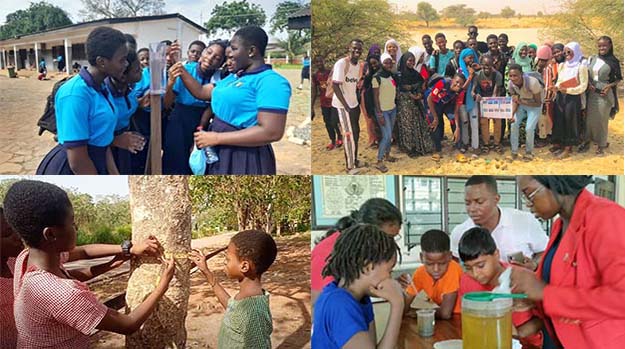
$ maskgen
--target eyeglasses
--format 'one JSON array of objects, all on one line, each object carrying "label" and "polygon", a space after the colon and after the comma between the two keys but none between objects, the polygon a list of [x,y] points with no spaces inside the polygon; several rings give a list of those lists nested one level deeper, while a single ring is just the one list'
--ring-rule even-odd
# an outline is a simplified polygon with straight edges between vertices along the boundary
[{"label": "eyeglasses", "polygon": [[527,195],[523,194],[522,199],[524,202],[526,206],[532,206],[534,203],[534,199],[537,194],[542,190],[545,188],[542,186],[540,186],[529,194]]}]

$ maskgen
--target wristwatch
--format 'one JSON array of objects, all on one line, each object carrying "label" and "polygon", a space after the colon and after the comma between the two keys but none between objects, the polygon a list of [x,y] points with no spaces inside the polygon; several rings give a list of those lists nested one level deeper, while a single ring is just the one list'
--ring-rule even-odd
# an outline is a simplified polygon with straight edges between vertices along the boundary
[{"label": "wristwatch", "polygon": [[122,249],[122,253],[124,257],[130,257],[131,255],[130,251],[133,245],[131,241],[129,240],[124,240],[121,245]]}]

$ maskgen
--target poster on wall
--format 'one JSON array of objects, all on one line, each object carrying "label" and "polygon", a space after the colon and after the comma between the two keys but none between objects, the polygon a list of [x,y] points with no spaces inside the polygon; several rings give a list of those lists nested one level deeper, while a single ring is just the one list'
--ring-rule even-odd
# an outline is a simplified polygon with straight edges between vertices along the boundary
[{"label": "poster on wall", "polygon": [[352,211],[358,209],[364,202],[370,198],[386,198],[395,204],[395,186],[393,176],[314,176],[313,180],[315,205],[315,226],[331,226],[335,224],[338,219],[347,215]]}]

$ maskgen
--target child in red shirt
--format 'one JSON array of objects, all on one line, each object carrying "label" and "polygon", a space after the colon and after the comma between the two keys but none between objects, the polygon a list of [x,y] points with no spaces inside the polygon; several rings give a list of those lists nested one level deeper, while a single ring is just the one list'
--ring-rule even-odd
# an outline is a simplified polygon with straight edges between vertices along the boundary
[{"label": "child in red shirt", "polygon": [[148,318],[167,289],[175,271],[173,259],[169,260],[158,285],[139,307],[128,314],[122,314],[103,305],[82,281],[92,277],[100,271],[99,266],[68,271],[63,267],[63,263],[73,260],[115,256],[104,269],[115,266],[122,259],[131,255],[158,256],[161,246],[154,238],[125,250],[120,245],[91,245],[76,247],[76,228],[72,204],[64,190],[52,184],[38,181],[23,180],[13,184],[6,193],[3,206],[7,222],[19,235],[27,248],[20,253],[16,260],[13,287],[15,325],[17,329],[17,348],[88,348],[90,334],[96,329],[110,331],[122,334],[130,334],[137,330]]},{"label": "child in red shirt", "polygon": [[314,106],[318,95],[319,97],[323,118],[331,143],[326,146],[326,150],[331,150],[342,145],[342,137],[339,126],[339,120],[332,112],[332,98],[326,96],[327,82],[333,71],[327,69],[323,57],[318,56],[314,58],[314,63],[318,70],[313,75],[311,81],[311,91],[312,95],[311,110],[312,117],[314,117]]},{"label": "child in red shirt", "polygon": [[[500,284],[498,278],[509,265],[499,262],[499,253],[494,240],[487,229],[476,227],[465,232],[460,241],[458,251],[466,272],[461,277],[459,293],[460,300],[465,293],[481,291],[491,291]],[[512,315],[513,331],[513,337],[518,338],[525,349],[542,348],[543,339],[540,331],[543,326],[542,321],[532,313],[532,307],[523,302],[515,300],[515,304]]]}]

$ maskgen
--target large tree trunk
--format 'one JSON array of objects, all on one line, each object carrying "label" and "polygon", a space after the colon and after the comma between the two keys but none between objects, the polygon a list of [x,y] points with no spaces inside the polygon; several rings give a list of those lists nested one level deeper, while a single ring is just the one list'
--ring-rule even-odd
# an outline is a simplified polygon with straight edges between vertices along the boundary
[{"label": "large tree trunk", "polygon": [[[164,248],[165,256],[169,257],[173,254],[176,259],[176,272],[167,291],[154,312],[137,332],[126,337],[126,348],[184,348],[187,334],[185,329],[190,283],[189,271],[191,266],[185,255],[191,248],[191,205],[187,176],[130,176],[129,181],[132,216],[132,239],[135,244],[154,234]],[[158,283],[162,269],[161,264],[153,258],[134,258],[131,263],[131,275],[129,279],[126,296],[127,313],[137,307],[155,287]]]}]

